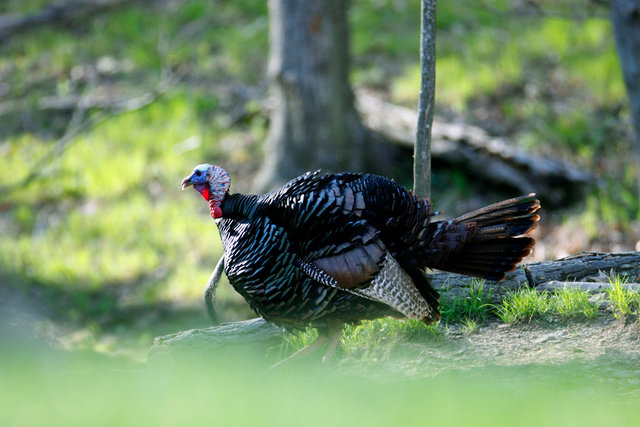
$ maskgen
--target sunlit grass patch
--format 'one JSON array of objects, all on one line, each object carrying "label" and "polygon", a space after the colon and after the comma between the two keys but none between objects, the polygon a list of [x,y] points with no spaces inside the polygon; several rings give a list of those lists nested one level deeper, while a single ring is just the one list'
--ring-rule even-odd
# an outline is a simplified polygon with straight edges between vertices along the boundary
[{"label": "sunlit grass patch", "polygon": [[478,327],[478,323],[474,320],[469,318],[467,318],[462,321],[462,325],[463,331],[467,334],[472,334],[476,331]]},{"label": "sunlit grass patch", "polygon": [[[407,342],[411,340],[436,339],[446,334],[449,329],[440,322],[435,322],[427,325],[420,321],[411,319],[403,319],[381,318],[379,319],[363,321],[356,325],[344,325],[340,341],[340,347],[345,355],[364,361],[385,360],[398,343]],[[316,341],[319,335],[317,329],[309,327],[305,330],[286,334],[283,346],[284,353],[292,353]]]},{"label": "sunlit grass patch", "polygon": [[381,318],[374,320],[362,322],[358,325],[346,325],[340,342],[343,350],[348,356],[355,357],[361,360],[375,360],[386,359],[396,344],[414,339],[430,339],[439,337],[444,334],[441,322],[432,323],[427,325],[422,322],[412,319],[400,320],[388,318]]},{"label": "sunlit grass patch", "polygon": [[[198,269],[197,263],[208,254],[213,258],[214,253],[221,250],[219,242],[215,240],[215,226],[197,214],[195,206],[191,220],[182,220],[182,209],[188,209],[188,203],[175,205],[166,201],[155,203],[135,196],[109,205],[92,213],[73,210],[46,226],[36,238],[26,235],[0,242],[0,262],[42,283],[63,284],[70,287],[99,287],[106,283],[136,282],[140,277],[153,276],[159,279],[166,277],[177,265],[188,264],[194,269]],[[210,229],[211,239],[189,239],[184,236],[198,236],[206,228]]]},{"label": "sunlit grass patch", "polygon": [[315,328],[308,327],[303,331],[296,331],[285,334],[283,342],[283,351],[286,353],[292,353],[305,347],[311,344],[317,340],[319,336],[318,330]]},{"label": "sunlit grass patch", "polygon": [[377,360],[387,358],[393,346],[399,342],[408,339],[410,325],[406,322],[385,318],[362,322],[358,325],[349,325],[345,326],[341,340],[341,347],[347,356],[356,357],[361,360]]},{"label": "sunlit grass patch", "polygon": [[598,305],[590,299],[590,293],[579,289],[561,289],[553,293],[527,288],[523,288],[507,294],[501,304],[492,306],[497,316],[506,323],[528,322],[546,316],[556,316],[562,320],[567,321],[583,319],[595,319],[598,314]]},{"label": "sunlit grass patch", "polygon": [[598,311],[598,307],[596,303],[590,301],[588,292],[578,289],[562,289],[554,293],[552,307],[554,314],[557,314],[561,318],[566,320],[580,318],[593,319],[597,317]]},{"label": "sunlit grass patch", "polygon": [[500,305],[495,306],[496,313],[501,320],[506,323],[514,323],[532,320],[548,313],[552,310],[553,304],[549,292],[539,292],[534,289],[526,288],[522,288],[507,295]]},{"label": "sunlit grass patch", "polygon": [[[436,69],[436,99],[442,104],[464,112],[470,99],[493,92],[503,86],[518,85],[524,78],[535,81],[535,74],[542,64],[562,70],[568,84],[578,86],[601,100],[619,99],[625,94],[608,19],[587,19],[579,25],[569,20],[552,17],[529,21],[523,26],[523,19],[501,19],[497,16],[493,16],[489,25],[474,26],[456,31],[446,27],[441,33],[449,37],[438,37]],[[416,96],[419,86],[420,75],[418,65],[410,65],[404,74],[395,80],[392,89],[393,99],[402,102],[416,102]],[[466,12],[470,11],[475,18],[482,19],[483,8],[468,3]]]},{"label": "sunlit grass patch", "polygon": [[[191,145],[189,150],[176,150],[184,140],[200,136],[200,127],[193,113],[193,104],[183,96],[173,96],[138,111],[112,117],[75,139],[42,166],[41,174],[23,185],[3,194],[5,213],[0,219],[3,237],[0,241],[0,269],[10,273],[20,283],[37,287],[39,295],[62,317],[69,320],[97,317],[105,320],[111,311],[116,318],[130,306],[143,306],[171,302],[180,304],[200,299],[209,274],[222,249],[216,228],[203,201],[196,193],[180,191],[180,180],[194,165],[208,159],[215,146]],[[20,182],[33,166],[48,150],[53,141],[35,135],[10,137],[3,145],[3,154],[0,158],[0,182],[4,185]],[[208,132],[215,133],[214,126]]]},{"label": "sunlit grass patch", "polygon": [[621,276],[616,275],[612,278],[610,278],[611,287],[606,290],[608,296],[611,302],[611,306],[614,317],[618,319],[626,316],[627,315],[640,315],[640,292],[630,289],[625,289],[622,285],[626,282]]}]

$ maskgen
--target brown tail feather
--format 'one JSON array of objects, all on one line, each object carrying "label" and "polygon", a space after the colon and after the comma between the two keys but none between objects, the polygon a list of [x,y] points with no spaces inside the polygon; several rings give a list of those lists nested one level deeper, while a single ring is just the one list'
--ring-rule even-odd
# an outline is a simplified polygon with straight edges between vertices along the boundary
[{"label": "brown tail feather", "polygon": [[502,201],[479,209],[458,217],[457,220],[462,223],[471,222],[483,223],[485,226],[502,222],[506,218],[515,218],[530,215],[540,208],[540,202],[535,197],[535,192],[530,194]]},{"label": "brown tail feather", "polygon": [[528,195],[503,201],[474,211],[457,218],[451,223],[463,225],[471,233],[465,238],[465,242],[444,258],[434,267],[447,271],[499,281],[504,279],[505,272],[512,271],[516,268],[516,264],[529,254],[535,243],[534,239],[528,236],[522,237],[532,232],[535,228],[540,218],[536,211],[540,208],[540,204],[533,193]]}]

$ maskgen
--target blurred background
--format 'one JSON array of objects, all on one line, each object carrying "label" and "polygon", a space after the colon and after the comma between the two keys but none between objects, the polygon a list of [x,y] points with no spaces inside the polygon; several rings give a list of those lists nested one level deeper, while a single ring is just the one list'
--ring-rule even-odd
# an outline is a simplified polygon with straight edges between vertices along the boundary
[{"label": "blurred background", "polygon": [[[106,0],[89,7],[80,2],[37,0],[5,0],[0,5],[0,308],[6,324],[28,323],[58,347],[143,357],[154,336],[209,325],[201,300],[205,284],[221,252],[221,243],[205,202],[194,192],[180,192],[180,181],[197,164],[208,162],[222,165],[232,174],[232,192],[249,192],[256,188],[256,177],[271,149],[265,147],[272,110],[267,73],[269,49],[269,14],[266,1],[157,0],[152,1]],[[594,1],[457,0],[439,2],[437,15],[436,114],[442,123],[472,125],[528,155],[559,160],[588,176],[571,195],[550,200],[536,235],[539,243],[529,260],[553,259],[583,250],[615,251],[635,249],[638,238],[638,166],[635,160],[630,114],[607,6]],[[346,16],[350,34],[350,81],[356,92],[365,90],[385,102],[415,110],[420,84],[419,56],[420,4],[417,0],[352,1]],[[480,178],[465,165],[434,159],[432,201],[447,216],[518,194],[519,189]],[[254,316],[239,296],[225,282],[220,286],[216,307],[221,320],[230,321]],[[384,172],[410,188],[412,151],[396,145]]]}]

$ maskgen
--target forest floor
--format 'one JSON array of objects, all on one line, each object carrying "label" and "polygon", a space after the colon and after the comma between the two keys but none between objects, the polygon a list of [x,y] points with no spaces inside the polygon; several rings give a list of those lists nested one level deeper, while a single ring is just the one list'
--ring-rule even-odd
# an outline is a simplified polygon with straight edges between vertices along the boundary
[{"label": "forest floor", "polygon": [[[133,3],[69,26],[44,28],[9,39],[0,48],[0,180],[4,189],[0,210],[0,313],[31,313],[38,332],[59,347],[113,354],[144,353],[156,335],[209,325],[201,298],[208,275],[222,249],[215,228],[198,196],[180,193],[179,181],[194,165],[210,158],[229,166],[234,176],[234,191],[243,191],[259,162],[269,120],[254,111],[266,93],[267,11],[264,2],[224,2],[213,9],[206,0],[180,2]],[[639,248],[638,201],[635,191],[637,170],[633,156],[620,156],[633,149],[626,97],[606,11],[585,19],[567,19],[565,13],[522,15],[519,6],[492,2],[444,2],[439,9],[437,112],[450,119],[475,124],[521,148],[569,160],[597,174],[602,180],[580,203],[549,208],[534,235],[538,242],[528,262],[560,258],[579,251],[623,251]],[[363,2],[354,4],[350,16],[353,33],[353,85],[386,93],[391,102],[413,107],[419,87],[417,0],[406,2]],[[504,360],[521,360],[521,353],[538,354],[537,347],[528,344],[556,331],[592,330],[583,337],[624,334],[612,318],[578,325],[536,324],[502,326],[496,321],[481,323],[471,335],[452,324],[449,334],[425,343],[425,354],[435,350],[455,360],[466,344],[471,359],[492,361],[472,343],[487,341],[487,349],[502,347],[495,340],[515,343],[516,330],[528,331],[517,354],[503,348]],[[434,202],[448,217],[516,194],[487,195],[488,187],[460,170],[434,169]],[[98,105],[90,110],[46,107],[46,100],[99,99],[102,93],[142,98],[157,91],[167,70],[178,70],[179,79],[155,103],[128,111]],[[227,283],[221,285],[216,308],[224,321],[240,320],[254,315]],[[39,10],[47,0],[12,1],[0,6],[0,13]],[[103,113],[99,126],[76,126],[81,136],[66,144],[65,136],[77,119],[89,125],[93,113]],[[583,335],[560,331],[558,337],[539,344],[543,349],[557,342],[581,341]],[[12,294],[22,301],[19,305],[2,296]],[[573,8],[573,2],[558,2],[565,8]],[[415,341],[394,346],[411,348]]]},{"label": "forest floor", "polygon": [[[0,415],[4,425],[138,425],[141,418],[150,424],[279,425],[421,425],[425,423],[451,425],[634,425],[640,416],[640,323],[632,316],[620,321],[602,306],[594,320],[558,321],[548,317],[510,325],[490,316],[472,329],[462,323],[441,324],[436,332],[402,333],[402,322],[393,333],[374,322],[369,341],[339,349],[327,370],[317,354],[271,378],[257,374],[293,349],[284,336],[268,352],[229,344],[231,358],[224,360],[225,351],[201,351],[199,364],[175,356],[167,366],[146,357],[155,336],[211,325],[201,300],[206,281],[222,250],[216,229],[199,195],[180,192],[180,180],[196,164],[211,160],[225,165],[234,177],[234,191],[247,191],[260,161],[269,120],[257,111],[267,92],[268,19],[266,2],[181,1],[123,2],[119,8],[68,25],[38,28],[7,39],[0,45]],[[628,106],[606,10],[571,19],[574,1],[549,2],[547,13],[522,13],[523,2],[439,2],[437,113],[450,120],[473,124],[530,152],[564,159],[594,173],[600,180],[575,204],[545,205],[534,251],[524,262],[556,259],[580,251],[640,251],[636,165]],[[353,85],[385,93],[390,102],[413,108],[419,87],[417,0],[354,2],[350,15],[352,29]],[[503,194],[459,169],[434,168],[434,202],[445,218],[516,194]],[[222,321],[236,321],[256,316],[224,279],[215,305]],[[1,16],[38,10],[51,0],[7,0],[0,5]],[[80,107],[84,100],[95,102],[90,108]]]},{"label": "forest floor", "polygon": [[[451,326],[447,335],[428,341],[408,341],[394,345],[382,370],[408,376],[429,377],[450,370],[464,370],[489,367],[515,367],[556,366],[571,365],[584,376],[599,382],[623,383],[632,388],[640,396],[640,324],[635,317],[617,320],[609,316],[600,316],[592,321],[566,323],[554,322],[534,322],[526,324],[509,325],[498,321],[489,321],[480,325],[471,334],[459,326]],[[347,357],[339,362],[340,366],[350,369],[361,365],[355,358]],[[380,373],[380,365],[376,363],[364,366],[369,374]]]}]

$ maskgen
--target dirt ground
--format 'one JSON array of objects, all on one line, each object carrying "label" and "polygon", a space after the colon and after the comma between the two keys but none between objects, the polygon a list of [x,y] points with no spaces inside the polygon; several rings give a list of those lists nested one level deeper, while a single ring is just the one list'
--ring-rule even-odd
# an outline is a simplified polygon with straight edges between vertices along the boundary
[{"label": "dirt ground", "polygon": [[[398,344],[389,356],[389,369],[410,376],[427,377],[448,371],[480,369],[490,367],[517,367],[545,369],[550,366],[565,367],[580,371],[581,375],[599,382],[609,382],[626,385],[640,396],[640,322],[634,317],[618,320],[610,316],[601,316],[591,321],[565,323],[546,321],[509,325],[496,320],[481,324],[472,334],[459,327],[451,327],[449,333],[429,341],[414,341]],[[347,358],[342,363],[345,367],[355,363]]]}]

